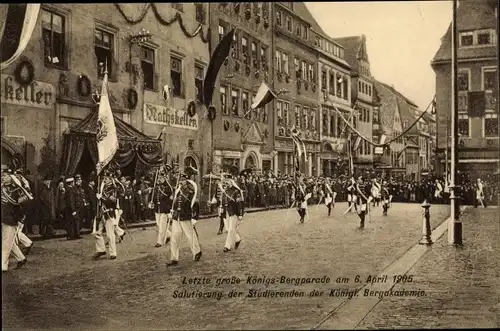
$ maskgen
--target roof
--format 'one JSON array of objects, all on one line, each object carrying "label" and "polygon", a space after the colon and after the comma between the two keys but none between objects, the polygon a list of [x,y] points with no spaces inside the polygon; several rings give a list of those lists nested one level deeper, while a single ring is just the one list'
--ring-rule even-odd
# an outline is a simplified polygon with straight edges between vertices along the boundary
[{"label": "roof", "polygon": [[[397,99],[398,108],[400,113],[401,120],[404,124],[405,123],[405,121],[407,126],[403,126],[403,130],[406,130],[408,126],[414,123],[416,119],[416,117],[413,112],[410,108],[411,107],[406,101],[399,97]],[[407,131],[408,134],[417,134],[418,136],[418,129],[416,125]]]},{"label": "roof", "polygon": [[344,59],[348,62],[352,69],[352,71],[357,72],[358,68],[358,56],[363,39],[363,36],[348,36],[350,37],[334,38],[332,39],[344,47]]},{"label": "roof", "polygon": [[384,83],[380,82],[379,83],[383,85],[401,98],[403,99],[412,106],[418,108],[418,106],[416,103],[409,99],[401,93],[398,91],[392,86],[390,86]]},{"label": "roof", "polygon": [[307,7],[304,2],[294,2],[293,9],[293,11],[297,14],[303,19],[309,23],[314,31],[323,35],[324,36],[328,37],[328,36],[321,27],[315,19]]},{"label": "roof", "polygon": [[[489,28],[496,29],[495,8],[495,0],[461,0],[457,9],[457,27],[459,31],[467,31],[485,29]],[[496,44],[489,47],[480,47],[458,48],[457,55],[459,59],[463,59],[489,57],[496,57]],[[440,61],[451,61],[451,22],[444,36],[441,39],[441,44],[433,59],[433,62]]]},{"label": "roof", "polygon": [[[127,140],[132,141],[152,143],[156,143],[161,144],[161,141],[150,137],[141,132],[119,118],[115,114],[114,116],[115,126],[119,140]],[[98,111],[97,109],[93,111],[79,123],[73,127],[69,128],[69,133],[72,134],[95,135],[98,131],[97,125],[98,121]]]}]

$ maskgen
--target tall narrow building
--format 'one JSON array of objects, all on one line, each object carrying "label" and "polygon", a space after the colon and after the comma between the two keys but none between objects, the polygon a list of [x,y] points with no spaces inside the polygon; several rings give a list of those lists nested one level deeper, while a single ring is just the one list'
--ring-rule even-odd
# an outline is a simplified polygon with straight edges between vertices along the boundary
[{"label": "tall narrow building", "polygon": [[[473,177],[482,177],[496,172],[498,161],[498,148],[499,130],[498,123],[499,109],[497,97],[498,81],[498,61],[496,50],[498,39],[496,28],[495,7],[498,7],[498,1],[460,1],[457,11],[458,49],[458,118],[459,144],[458,148],[459,160],[458,169],[463,172],[467,172]],[[437,173],[442,176],[446,171],[446,150],[450,150],[451,120],[452,113],[451,104],[452,95],[451,84],[451,40],[452,34],[450,26],[441,40],[441,44],[431,63],[433,69],[436,75],[437,159]]]}]

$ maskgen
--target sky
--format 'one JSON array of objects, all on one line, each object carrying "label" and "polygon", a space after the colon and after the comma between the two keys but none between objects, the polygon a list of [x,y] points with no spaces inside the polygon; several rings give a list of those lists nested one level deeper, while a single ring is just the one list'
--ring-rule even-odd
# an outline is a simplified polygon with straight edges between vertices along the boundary
[{"label": "sky", "polygon": [[418,105],[421,110],[425,110],[435,94],[435,75],[430,65],[432,59],[440,46],[440,40],[451,22],[452,16],[452,1],[402,1],[380,2],[350,2],[306,2],[306,5],[324,31],[332,38],[365,34],[366,38],[368,55],[372,76],[382,82],[392,86]]}]

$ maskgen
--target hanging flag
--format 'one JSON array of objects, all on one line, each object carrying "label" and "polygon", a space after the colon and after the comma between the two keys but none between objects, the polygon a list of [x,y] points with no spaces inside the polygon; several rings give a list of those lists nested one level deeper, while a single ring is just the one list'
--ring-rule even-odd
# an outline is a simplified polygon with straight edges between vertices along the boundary
[{"label": "hanging flag", "polygon": [[233,29],[225,36],[224,36],[215,49],[211,57],[210,61],[203,84],[203,91],[204,103],[208,109],[212,102],[213,93],[218,74],[222,65],[229,54],[233,40],[233,36],[235,32],[235,29]]},{"label": "hanging flag", "polygon": [[96,135],[96,138],[98,150],[98,162],[96,166],[97,176],[102,170],[113,158],[118,148],[118,139],[113,115],[109,101],[107,89],[108,77],[105,71],[102,87],[98,112],[98,121],[97,125],[98,131]]},{"label": "hanging flag", "polygon": [[40,9],[41,4],[8,4],[7,13],[2,28],[2,34],[0,43],[1,55],[1,70],[3,70],[16,61],[25,49],[30,39],[36,25]]},{"label": "hanging flag", "polygon": [[353,152],[357,151],[360,145],[361,141],[361,137],[359,136],[358,136],[354,144],[352,152],[353,150]]},{"label": "hanging flag", "polygon": [[254,101],[251,106],[251,109],[255,109],[263,107],[272,101],[277,98],[276,94],[271,90],[265,82],[262,82],[254,99]]}]

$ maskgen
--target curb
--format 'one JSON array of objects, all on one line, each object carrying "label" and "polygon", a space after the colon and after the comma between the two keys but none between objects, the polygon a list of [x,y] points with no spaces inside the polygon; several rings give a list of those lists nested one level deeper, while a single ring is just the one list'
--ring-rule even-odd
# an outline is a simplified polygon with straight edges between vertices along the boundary
[{"label": "curb", "polygon": [[[128,224],[123,228],[125,229],[144,228],[156,226],[156,221],[149,221],[139,223],[134,223]],[[46,238],[41,235],[34,235],[28,237],[33,241],[41,241],[55,239],[65,238],[67,234],[65,233],[60,233],[48,238]],[[253,213],[270,210],[283,209],[281,208],[270,208],[261,207],[257,208],[248,209],[245,213]],[[205,220],[217,217],[217,214],[209,214],[205,215],[201,215],[198,220]],[[87,235],[91,234],[92,230],[84,229],[86,230],[80,231],[80,235]]]}]

